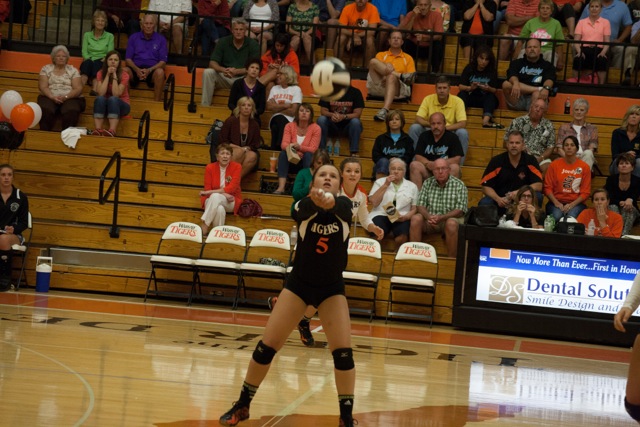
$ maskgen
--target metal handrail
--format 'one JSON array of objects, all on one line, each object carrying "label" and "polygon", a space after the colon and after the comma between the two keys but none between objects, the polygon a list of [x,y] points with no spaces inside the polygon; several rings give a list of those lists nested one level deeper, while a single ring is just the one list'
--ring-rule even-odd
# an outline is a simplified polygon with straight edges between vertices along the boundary
[{"label": "metal handrail", "polygon": [[174,108],[175,90],[175,74],[170,74],[165,83],[164,90],[164,110],[169,112],[168,122],[167,139],[165,142],[165,150],[173,151],[174,147],[174,143],[172,139],[173,112]]},{"label": "metal handrail", "polygon": [[[107,202],[110,194],[115,190],[113,198],[113,205],[114,203],[112,224],[109,233],[110,237],[115,238],[119,238],[119,228],[117,225],[117,221],[119,201],[119,191],[121,168],[121,153],[117,150],[112,156],[102,172],[100,178],[99,195],[98,199],[100,204],[103,205]],[[115,161],[116,167],[116,174],[105,193],[104,189],[104,183],[107,178],[106,176],[112,167]]]},{"label": "metal handrail", "polygon": [[[195,92],[198,56],[197,54],[199,42],[199,37],[194,37],[189,47],[188,54],[187,72],[191,74],[191,81],[190,102],[188,105],[188,113],[197,113],[197,105],[195,101]],[[199,34],[199,28],[200,24],[199,20],[196,20],[195,29],[195,34]]]},{"label": "metal handrail", "polygon": [[[140,182],[139,181],[138,186],[139,192],[148,192],[148,184],[146,180],[146,170],[148,154],[149,131],[150,123],[150,112],[146,110],[140,119],[138,130],[138,149],[143,149],[142,166],[142,170]],[[144,135],[143,132],[143,126],[144,128]]]}]

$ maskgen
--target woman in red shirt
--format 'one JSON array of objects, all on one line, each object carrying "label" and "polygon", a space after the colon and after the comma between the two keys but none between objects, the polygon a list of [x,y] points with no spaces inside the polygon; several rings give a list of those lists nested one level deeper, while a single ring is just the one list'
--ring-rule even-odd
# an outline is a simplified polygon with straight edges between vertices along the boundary
[{"label": "woman in red shirt", "polygon": [[228,144],[220,144],[217,148],[217,161],[206,166],[204,177],[204,190],[200,192],[201,202],[204,212],[201,218],[203,234],[207,234],[212,226],[224,225],[227,211],[236,214],[242,200],[240,182],[241,184],[241,172],[242,166],[238,163],[231,161],[232,153],[232,147]]}]

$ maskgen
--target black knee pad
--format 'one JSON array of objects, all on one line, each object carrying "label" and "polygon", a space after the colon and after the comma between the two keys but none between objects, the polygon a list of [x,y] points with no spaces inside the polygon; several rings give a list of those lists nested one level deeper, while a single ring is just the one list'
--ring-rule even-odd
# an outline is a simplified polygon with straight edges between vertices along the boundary
[{"label": "black knee pad", "polygon": [[253,360],[257,363],[262,365],[266,365],[270,364],[276,353],[276,350],[266,345],[260,340],[255,349],[253,353]]},{"label": "black knee pad", "polygon": [[334,365],[335,369],[342,371],[352,370],[355,366],[353,358],[353,352],[351,348],[340,348],[333,351],[332,355],[334,359]]},{"label": "black knee pad", "polygon": [[637,405],[629,403],[625,396],[624,405],[625,403],[625,408],[627,412],[631,417],[632,418],[637,421],[640,422],[640,405]]}]

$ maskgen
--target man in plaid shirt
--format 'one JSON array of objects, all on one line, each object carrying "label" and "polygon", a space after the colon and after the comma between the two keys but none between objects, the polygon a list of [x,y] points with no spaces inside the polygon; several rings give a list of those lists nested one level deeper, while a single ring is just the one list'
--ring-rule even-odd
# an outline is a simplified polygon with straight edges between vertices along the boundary
[{"label": "man in plaid shirt", "polygon": [[417,205],[418,213],[411,218],[410,241],[422,241],[422,233],[440,233],[445,236],[448,257],[456,257],[459,225],[463,223],[464,217],[468,204],[468,191],[464,183],[459,179],[451,175],[450,166],[445,159],[437,159],[434,164],[432,176],[425,180],[418,197]]}]

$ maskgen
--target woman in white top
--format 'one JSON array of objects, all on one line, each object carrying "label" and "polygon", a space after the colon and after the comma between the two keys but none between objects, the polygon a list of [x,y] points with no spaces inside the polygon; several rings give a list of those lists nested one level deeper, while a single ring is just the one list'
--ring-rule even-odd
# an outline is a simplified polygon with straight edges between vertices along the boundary
[{"label": "woman in white top", "polygon": [[261,46],[261,55],[266,52],[268,41],[273,40],[273,30],[275,22],[279,21],[279,10],[277,0],[251,0],[246,3],[242,18],[247,19],[250,23],[250,29],[249,34],[251,38],[256,39]]},{"label": "woman in white top", "polygon": [[391,158],[389,168],[389,176],[376,180],[370,192],[369,199],[373,206],[370,216],[374,224],[378,226],[384,230],[385,236],[392,233],[397,247],[408,241],[411,218],[417,211],[418,188],[413,182],[404,178],[406,174],[406,163],[399,158]]},{"label": "woman in white top", "polygon": [[[629,366],[626,389],[625,404],[625,409],[632,418],[640,423],[640,334],[636,336],[632,349],[631,358]],[[622,306],[618,312],[614,317],[614,325],[615,329],[621,332],[626,332],[625,325],[640,303],[640,273],[635,277],[630,290]]]},{"label": "woman in white top", "polygon": [[342,185],[340,195],[344,195],[351,200],[353,205],[352,209],[355,225],[355,218],[359,221],[362,227],[370,233],[374,235],[377,240],[382,240],[384,237],[384,230],[373,223],[369,216],[369,212],[367,208],[368,199],[364,190],[359,184],[361,177],[361,173],[362,167],[359,159],[351,157],[343,160],[340,165],[340,169],[342,174]]},{"label": "woman in white top", "polygon": [[271,146],[272,150],[280,151],[285,126],[294,120],[294,116],[298,108],[302,101],[302,91],[298,85],[296,73],[293,68],[287,65],[282,65],[276,76],[276,85],[271,88],[267,101],[266,110],[273,114],[270,120],[269,126],[272,135]]}]

